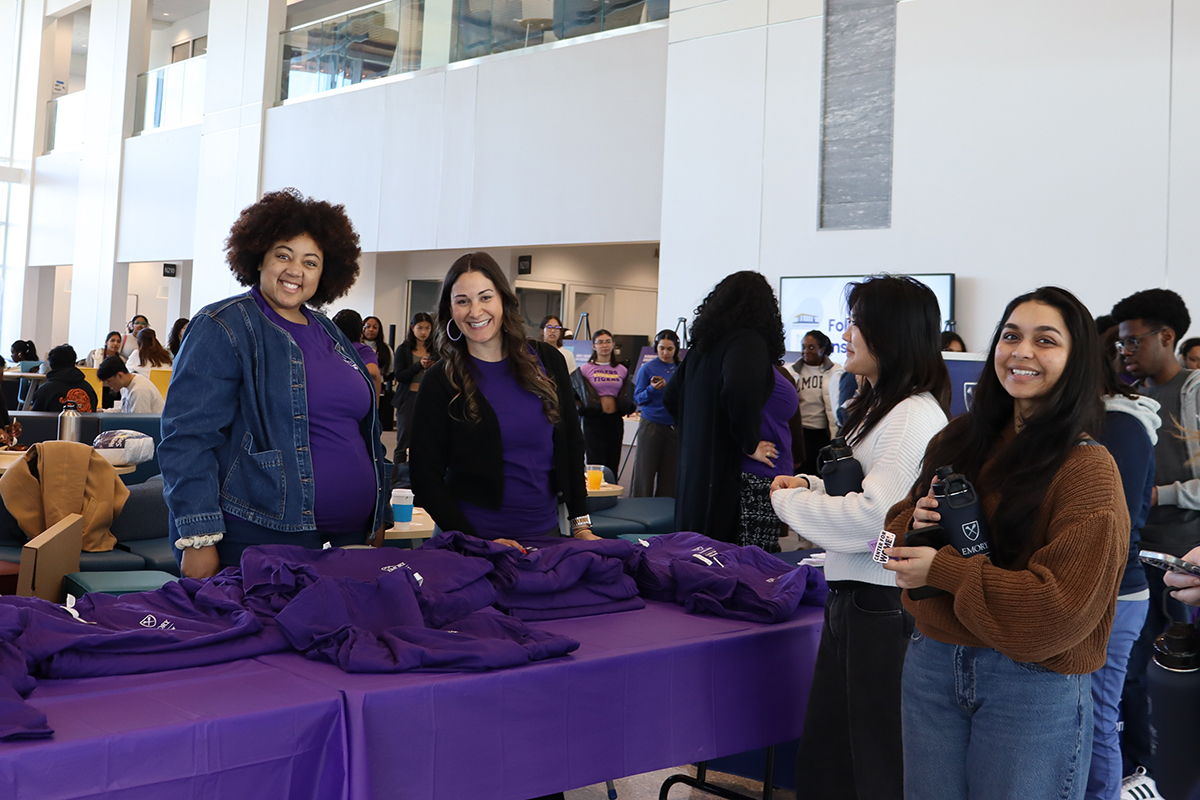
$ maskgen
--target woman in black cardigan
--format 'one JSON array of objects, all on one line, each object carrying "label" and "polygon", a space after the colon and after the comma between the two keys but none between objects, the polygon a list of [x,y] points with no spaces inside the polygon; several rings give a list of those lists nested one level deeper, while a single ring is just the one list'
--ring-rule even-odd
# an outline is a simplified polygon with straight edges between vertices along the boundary
[{"label": "woman in black cardigan", "polygon": [[521,539],[560,532],[564,506],[572,536],[594,540],[585,500],[584,445],[565,362],[553,346],[526,339],[517,298],[496,262],[485,253],[471,253],[457,260],[445,278],[438,308],[435,344],[441,359],[426,372],[416,399],[409,472],[416,500],[443,530],[458,530],[519,548]]},{"label": "woman in black cardigan", "polygon": [[664,391],[664,408],[675,418],[679,432],[678,470],[675,515],[676,530],[698,532],[721,541],[738,542],[741,522],[740,499],[744,456],[757,457],[761,441],[762,411],[774,388],[775,364],[783,358],[784,346],[782,323],[773,291],[761,274],[744,270],[724,278],[697,308],[688,353]]},{"label": "woman in black cardigan", "polygon": [[412,315],[405,340],[395,348],[394,377],[397,387],[391,402],[397,411],[396,430],[397,434],[392,481],[395,486],[399,477],[398,466],[407,461],[407,451],[410,446],[416,395],[425,372],[436,360],[432,347],[434,322],[432,316],[424,312],[418,312]]}]

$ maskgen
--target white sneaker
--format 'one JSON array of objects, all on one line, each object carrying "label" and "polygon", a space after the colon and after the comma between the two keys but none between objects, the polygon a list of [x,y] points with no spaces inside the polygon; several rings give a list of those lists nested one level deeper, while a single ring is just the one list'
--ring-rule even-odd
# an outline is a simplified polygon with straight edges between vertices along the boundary
[{"label": "white sneaker", "polygon": [[1158,791],[1154,780],[1147,775],[1145,768],[1139,766],[1133,774],[1123,779],[1120,800],[1161,800],[1162,796]]}]

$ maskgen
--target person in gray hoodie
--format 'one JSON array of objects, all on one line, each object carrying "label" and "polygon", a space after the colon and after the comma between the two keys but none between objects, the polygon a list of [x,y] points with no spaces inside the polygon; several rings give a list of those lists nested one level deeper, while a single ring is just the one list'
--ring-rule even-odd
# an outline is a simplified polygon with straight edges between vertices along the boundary
[{"label": "person in gray hoodie", "polygon": [[[1151,495],[1151,505],[1141,536],[1141,548],[1183,556],[1200,543],[1200,445],[1184,431],[1200,429],[1200,371],[1183,369],[1174,355],[1176,345],[1190,326],[1190,315],[1182,298],[1173,291],[1155,288],[1138,292],[1116,303],[1111,314],[1118,327],[1116,347],[1126,374],[1136,380],[1137,391],[1158,401],[1161,427],[1155,449],[1155,477]],[[1150,600],[1146,622],[1131,653],[1123,698],[1125,727],[1122,746],[1127,776],[1141,766],[1152,778],[1153,770],[1144,670],[1151,656],[1154,640],[1172,620],[1187,620],[1187,611],[1165,588],[1161,571],[1151,570],[1146,572]]]},{"label": "person in gray hoodie", "polygon": [[[1089,800],[1111,800],[1121,796],[1124,771],[1120,744],[1119,711],[1131,653],[1145,625],[1150,594],[1145,571],[1139,559],[1141,530],[1148,515],[1155,482],[1155,448],[1161,423],[1159,402],[1136,392],[1117,376],[1112,355],[1118,331],[1113,325],[1102,337],[1102,369],[1105,418],[1097,440],[1108,449],[1118,467],[1131,523],[1129,552],[1118,595],[1114,620],[1107,646],[1105,665],[1092,675],[1093,721],[1092,755],[1085,797]],[[1138,661],[1133,679],[1135,683],[1143,682],[1146,663]]]}]

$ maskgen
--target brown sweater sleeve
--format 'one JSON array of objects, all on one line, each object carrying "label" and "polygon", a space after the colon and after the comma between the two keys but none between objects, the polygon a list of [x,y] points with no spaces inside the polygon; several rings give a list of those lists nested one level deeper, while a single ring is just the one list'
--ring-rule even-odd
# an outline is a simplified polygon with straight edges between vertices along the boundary
[{"label": "brown sweater sleeve", "polygon": [[964,559],[951,547],[942,548],[935,557],[928,576],[929,584],[953,593],[953,614],[967,630],[991,647],[1018,661],[1040,662],[1075,647],[1092,635],[1114,602],[1127,557],[1129,520],[1118,472],[1108,452],[1099,446],[1081,445],[1062,468],[1047,493],[1039,531],[1045,544],[1034,552],[1025,568],[1013,570],[998,568],[983,555]]}]

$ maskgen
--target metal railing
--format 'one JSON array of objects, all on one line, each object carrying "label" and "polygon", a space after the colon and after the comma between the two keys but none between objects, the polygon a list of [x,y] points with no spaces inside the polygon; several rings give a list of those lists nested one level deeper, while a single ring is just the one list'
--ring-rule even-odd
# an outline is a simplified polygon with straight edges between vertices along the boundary
[{"label": "metal railing", "polygon": [[384,0],[348,13],[312,22],[284,32],[280,40],[282,68],[278,97],[280,101],[325,92],[392,75],[663,19],[668,16],[669,0]]}]

